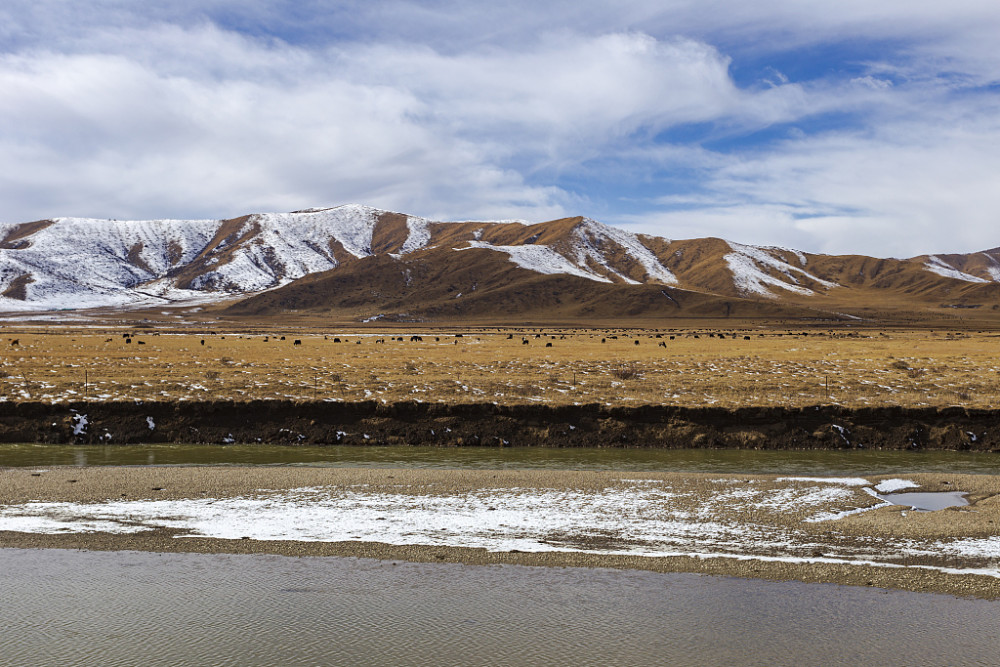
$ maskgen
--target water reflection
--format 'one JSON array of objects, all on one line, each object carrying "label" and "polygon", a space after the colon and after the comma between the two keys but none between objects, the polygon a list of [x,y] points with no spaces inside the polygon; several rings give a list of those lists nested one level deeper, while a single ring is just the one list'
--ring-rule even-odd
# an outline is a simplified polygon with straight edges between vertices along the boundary
[{"label": "water reflection", "polygon": [[90,445],[86,446],[8,444],[0,446],[0,466],[109,465],[297,465],[351,467],[467,468],[492,469],[523,468],[642,471],[676,471],[733,473],[827,475],[867,475],[924,472],[977,473],[995,474],[1000,464],[1000,456],[992,453],[882,451],[860,450],[838,451],[665,450],[597,448],[455,448],[376,446],[370,447],[345,446],[305,447],[262,445]]},{"label": "water reflection", "polygon": [[0,665],[152,665],[201,664],[233,665],[376,664],[411,665],[488,664],[659,665],[806,664],[993,665],[1000,650],[996,626],[1000,603],[852,587],[609,570],[471,566],[263,556],[0,550],[0,582],[5,598],[0,610]]}]

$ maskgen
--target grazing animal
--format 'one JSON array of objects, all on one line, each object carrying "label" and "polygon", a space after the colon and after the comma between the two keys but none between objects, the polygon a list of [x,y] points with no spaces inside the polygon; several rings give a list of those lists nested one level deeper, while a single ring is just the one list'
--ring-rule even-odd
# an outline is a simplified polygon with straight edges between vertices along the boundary
[{"label": "grazing animal", "polygon": [[552,343],[551,342],[547,342],[545,346],[545,347],[549,348],[553,347]]},{"label": "grazing animal", "polygon": [[527,345],[529,344],[529,340],[527,339],[522,339],[522,345]]},{"label": "grazing animal", "polygon": [[19,346],[19,339],[12,339],[10,344],[12,345],[10,346]]},{"label": "grazing animal", "polygon": [[665,342],[661,341],[659,344],[659,347],[663,347],[665,348],[667,347]]},{"label": "grazing animal", "polygon": [[639,340],[635,340],[634,343],[634,345],[638,346],[640,343],[640,341]]},{"label": "grazing animal", "polygon": [[201,346],[203,346],[205,345],[205,341],[206,340],[202,339],[200,341]]},{"label": "grazing animal", "polygon": [[137,344],[141,345],[145,345],[145,341],[138,340],[137,343]]},{"label": "grazing animal", "polygon": [[303,342],[299,339],[295,339],[293,343],[293,345],[301,345],[302,343]]},{"label": "grazing animal", "polygon": [[413,342],[422,342],[422,337],[418,335],[414,335],[410,337],[410,341]]},{"label": "grazing animal", "polygon": [[335,337],[333,341],[335,343],[341,343],[341,341],[339,337]]},{"label": "grazing animal", "polygon": [[751,340],[751,337],[749,336],[744,336],[743,340],[747,341]]}]

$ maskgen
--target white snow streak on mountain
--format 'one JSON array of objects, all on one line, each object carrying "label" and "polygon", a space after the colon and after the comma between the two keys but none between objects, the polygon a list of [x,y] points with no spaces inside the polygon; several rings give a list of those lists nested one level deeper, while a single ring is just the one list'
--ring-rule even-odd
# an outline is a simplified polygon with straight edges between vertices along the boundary
[{"label": "white snow streak on mountain", "polygon": [[469,246],[457,250],[467,250],[471,248],[481,248],[505,253],[509,255],[510,261],[522,268],[547,275],[558,274],[569,274],[599,282],[610,283],[610,279],[583,269],[577,266],[548,246],[543,245],[503,246],[497,246],[481,241],[470,241]]},{"label": "white snow streak on mountain", "polygon": [[[960,271],[949,265],[939,258],[933,255],[928,257],[928,261],[925,265],[926,269],[940,276],[975,283],[988,283],[989,281]],[[997,275],[990,271],[991,275]]]},{"label": "white snow streak on mountain", "polygon": [[676,276],[660,263],[656,256],[643,245],[635,235],[624,230],[608,226],[586,217],[574,230],[574,237],[579,241],[575,249],[575,263],[582,267],[589,266],[588,259],[629,284],[639,284],[639,282],[622,275],[609,265],[606,258],[606,244],[610,242],[619,245],[630,258],[639,263],[647,273],[648,280],[674,285],[678,283]]},{"label": "white snow streak on mountain", "polygon": [[[765,285],[769,285],[804,295],[812,295],[813,291],[799,284],[800,280],[795,274],[813,281],[826,288],[838,287],[836,283],[823,280],[800,268],[774,257],[761,248],[730,242],[726,242],[734,252],[727,254],[724,258],[733,277],[734,282],[739,290],[745,293],[752,293],[772,298],[777,298]],[[789,283],[768,273],[763,269],[773,269],[784,275]]]}]

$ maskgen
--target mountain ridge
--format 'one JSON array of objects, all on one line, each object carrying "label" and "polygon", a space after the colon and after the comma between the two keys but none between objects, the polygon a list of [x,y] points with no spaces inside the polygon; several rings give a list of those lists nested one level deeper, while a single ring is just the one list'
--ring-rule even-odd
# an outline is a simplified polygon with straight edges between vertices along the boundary
[{"label": "mountain ridge", "polygon": [[676,240],[631,232],[579,216],[541,222],[442,222],[355,204],[282,213],[257,213],[224,220],[162,220],[128,221],[67,218],[0,224],[0,311],[60,310],[70,308],[145,308],[166,305],[227,304],[227,314],[257,316],[291,310],[341,314],[351,318],[392,317],[489,317],[491,309],[510,317],[555,309],[573,318],[650,316],[669,317],[673,314],[728,315],[740,312],[787,316],[815,312],[856,317],[873,310],[923,310],[950,307],[995,309],[1000,302],[1000,247],[968,254],[933,254],[904,259],[807,253],[787,248],[742,244],[717,238]]}]

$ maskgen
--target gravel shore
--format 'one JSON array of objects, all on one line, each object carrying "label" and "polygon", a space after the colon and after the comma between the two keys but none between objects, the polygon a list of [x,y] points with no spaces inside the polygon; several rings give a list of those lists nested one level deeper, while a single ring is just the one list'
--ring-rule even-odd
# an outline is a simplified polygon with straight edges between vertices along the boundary
[{"label": "gravel shore", "polygon": [[[630,544],[620,537],[576,536],[564,550],[495,550],[451,544],[391,544],[375,539],[324,541],[190,537],[191,531],[173,527],[145,527],[140,533],[0,531],[0,547],[219,553],[266,553],[293,556],[331,556],[477,564],[513,564],[564,567],[602,567],[859,585],[1000,599],[1000,579],[981,572],[1000,573],[996,553],[969,557],[910,556],[873,565],[861,563],[890,540],[920,540],[927,544],[974,539],[992,545],[1000,524],[1000,476],[921,474],[905,477],[925,491],[959,491],[967,494],[969,506],[919,514],[896,506],[882,506],[856,484],[836,493],[836,502],[817,501],[809,506],[786,504],[774,509],[765,504],[734,501],[719,505],[720,492],[736,497],[752,488],[757,498],[806,497],[831,486],[814,481],[772,476],[731,476],[664,473],[362,469],[291,467],[70,467],[49,469],[0,469],[0,514],[33,503],[101,503],[129,501],[180,501],[198,499],[279,498],[283,492],[305,488],[360,497],[400,498],[409,503],[431,503],[438,499],[530,496],[542,490],[597,497],[611,489],[630,494],[633,489],[650,489],[672,497],[671,511],[681,517],[712,509],[711,522],[779,531],[797,541],[791,548],[808,549],[811,557],[792,558],[758,545],[756,551],[659,556],[610,553]],[[820,511],[842,511],[846,504],[867,510],[820,523],[806,520]],[[876,485],[884,478],[871,476],[866,483]],[[980,572],[952,573],[965,568]]]}]

